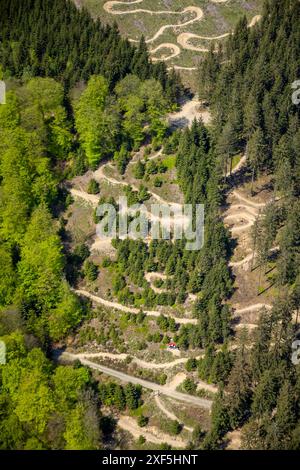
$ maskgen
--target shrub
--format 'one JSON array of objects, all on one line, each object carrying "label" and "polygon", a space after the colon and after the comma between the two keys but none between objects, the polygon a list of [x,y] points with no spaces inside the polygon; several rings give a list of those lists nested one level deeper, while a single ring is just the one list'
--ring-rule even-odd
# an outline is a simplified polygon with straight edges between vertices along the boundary
[{"label": "shrub", "polygon": [[197,367],[197,362],[195,358],[189,358],[186,363],[185,366],[186,370],[189,372],[196,369]]},{"label": "shrub", "polygon": [[90,282],[95,281],[97,278],[98,274],[98,270],[97,266],[91,261],[87,260],[84,262],[83,271],[84,275],[86,279]]},{"label": "shrub", "polygon": [[138,179],[142,179],[144,177],[145,173],[145,164],[140,160],[138,160],[138,161],[134,167],[133,172],[135,178]]},{"label": "shrub", "polygon": [[95,179],[91,179],[89,182],[87,189],[87,192],[90,194],[98,194],[100,190],[99,184]]},{"label": "shrub", "polygon": [[137,442],[138,442],[139,445],[143,445],[146,441],[145,437],[141,435],[140,435]]},{"label": "shrub", "polygon": [[74,255],[82,262],[87,259],[90,255],[90,251],[88,247],[88,246],[83,243],[82,244],[76,245],[76,246],[74,250]]},{"label": "shrub", "polygon": [[197,386],[193,380],[189,378],[186,378],[183,383],[183,389],[187,392],[191,394],[195,393],[197,388]]},{"label": "shrub", "polygon": [[149,418],[145,416],[142,413],[138,418],[138,425],[141,427],[143,427],[147,425],[148,424]]},{"label": "shrub", "polygon": [[176,420],[172,420],[174,421],[169,421],[167,425],[167,431],[172,434],[174,435],[178,435],[181,431],[182,429],[182,425]]}]

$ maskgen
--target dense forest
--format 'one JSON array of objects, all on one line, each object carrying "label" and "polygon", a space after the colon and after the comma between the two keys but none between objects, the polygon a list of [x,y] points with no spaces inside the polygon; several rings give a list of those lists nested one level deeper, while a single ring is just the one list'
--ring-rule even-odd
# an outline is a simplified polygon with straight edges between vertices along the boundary
[{"label": "dense forest", "polygon": [[199,91],[209,102],[214,112],[214,120],[217,152],[220,168],[228,169],[232,158],[238,151],[246,152],[250,176],[253,181],[262,174],[271,174],[274,200],[265,210],[265,216],[258,221],[254,230],[260,265],[264,267],[268,259],[270,247],[276,239],[279,246],[279,254],[276,260],[276,275],[274,280],[278,291],[278,298],[274,300],[274,308],[269,312],[265,311],[262,315],[250,349],[245,336],[238,351],[224,390],[215,402],[212,417],[212,431],[205,443],[206,448],[217,448],[227,430],[242,427],[242,444],[245,449],[299,449],[300,443],[299,410],[300,372],[299,366],[292,363],[292,344],[298,327],[292,321],[294,312],[299,310],[300,254],[299,236],[300,132],[300,108],[292,102],[292,84],[300,76],[300,6],[297,0],[273,0],[265,3],[263,17],[260,23],[250,30],[245,17],[237,26],[235,32],[229,39],[223,51],[208,54],[200,68]]},{"label": "dense forest", "polygon": [[37,76],[44,77],[51,77],[63,82],[66,88],[71,87],[82,80],[87,81],[92,74],[102,75],[107,79],[110,89],[113,89],[117,82],[128,74],[133,73],[143,80],[150,78],[154,78],[160,81],[168,99],[175,101],[179,98],[182,92],[182,87],[179,77],[174,73],[168,74],[164,62],[153,64],[149,61],[149,55],[143,37],[138,48],[131,45],[129,41],[120,37],[117,26],[102,25],[100,20],[94,21],[85,9],[78,10],[70,0],[13,0],[11,1],[2,1],[0,5],[0,61],[5,71],[6,75],[26,79]]},{"label": "dense forest", "polygon": [[[99,413],[99,407],[115,395],[121,409],[133,409],[139,405],[140,390],[130,384],[126,387],[114,389],[109,383],[99,389],[87,369],[81,366],[56,366],[49,359],[51,343],[63,338],[89,314],[89,307],[71,290],[67,275],[69,258],[63,243],[63,227],[60,214],[68,204],[68,196],[63,184],[64,179],[85,171],[89,166],[94,167],[102,157],[113,157],[124,163],[128,150],[139,148],[146,136],[142,130],[147,121],[150,138],[161,139],[166,129],[161,118],[168,109],[174,107],[183,90],[179,78],[173,73],[167,74],[164,64],[151,65],[144,40],[137,49],[120,37],[116,27],[102,26],[99,21],[94,22],[85,10],[79,12],[70,1],[2,1],[0,5],[0,74],[7,84],[6,106],[0,106],[0,236],[1,248],[0,301],[0,335],[6,346],[7,366],[1,366],[0,423],[0,449],[94,449],[102,447],[102,433],[112,426]],[[80,82],[80,98],[72,99],[70,90]]]},{"label": "dense forest", "polygon": [[[179,77],[162,63],[151,64],[144,39],[137,48],[120,37],[116,26],[103,26],[99,20],[94,21],[84,9],[79,11],[69,0],[9,0],[0,2],[0,77],[8,83],[7,104],[0,108],[0,339],[6,343],[7,364],[0,367],[0,449],[100,449],[105,436],[115,425],[101,413],[101,404],[122,411],[136,410],[142,402],[142,389],[131,384],[122,387],[108,380],[96,381],[90,371],[77,362],[73,365],[58,366],[51,355],[53,345],[60,344],[91,314],[91,305],[73,293],[81,265],[86,278],[94,279],[97,273],[85,245],[70,254],[64,242],[64,222],[61,215],[70,203],[66,180],[96,167],[102,159],[114,159],[120,174],[124,173],[132,151],[138,151],[146,141],[176,155],[177,181],[187,204],[205,204],[205,241],[201,251],[185,251],[183,242],[152,241],[148,246],[141,241],[113,240],[116,251],[112,292],[120,303],[140,305],[144,307],[183,305],[189,293],[198,294],[193,311],[197,324],[178,327],[172,319],[162,316],[156,320],[162,332],[169,331],[182,350],[201,348],[205,353],[202,359],[189,361],[187,368],[197,369],[200,378],[219,385],[220,390],[213,404],[211,429],[199,447],[206,449],[222,449],[226,432],[242,429],[242,447],[248,449],[300,449],[300,367],[291,362],[292,346],[297,328],[292,315],[300,309],[300,229],[299,202],[300,180],[300,107],[293,104],[291,84],[300,76],[300,4],[295,0],[266,1],[262,21],[250,30],[244,17],[223,47],[216,52],[213,46],[199,67],[199,95],[209,102],[215,120],[208,130],[201,121],[195,121],[190,128],[170,134],[163,117],[175,108],[184,91]],[[261,273],[266,269],[270,251],[275,242],[279,247],[274,278],[278,294],[271,311],[263,311],[251,343],[245,330],[241,333],[237,351],[229,349],[232,337],[230,299],[234,289],[234,277],[228,262],[233,250],[230,235],[221,218],[221,211],[230,183],[224,176],[232,166],[233,157],[246,152],[249,178],[254,183],[263,174],[271,175],[272,202],[254,226],[253,237],[258,252]],[[144,280],[144,272],[159,271],[169,276],[165,292],[155,293]],[[137,180],[150,172],[159,174],[165,171],[163,165],[139,162],[135,170]],[[149,196],[145,187],[138,193],[126,188],[128,198],[134,202],[144,202]],[[96,181],[91,181],[89,192],[96,195],[99,189]],[[144,290],[130,292],[125,279]]]}]

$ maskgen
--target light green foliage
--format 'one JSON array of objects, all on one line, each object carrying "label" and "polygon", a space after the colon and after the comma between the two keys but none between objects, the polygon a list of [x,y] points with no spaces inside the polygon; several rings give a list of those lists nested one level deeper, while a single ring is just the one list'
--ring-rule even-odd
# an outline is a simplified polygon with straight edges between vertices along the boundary
[{"label": "light green foliage", "polygon": [[51,310],[48,319],[49,331],[50,335],[53,340],[58,340],[62,338],[73,328],[82,320],[83,312],[82,307],[78,298],[75,294],[71,292],[67,283],[64,283],[60,290],[60,299],[55,308]]},{"label": "light green foliage", "polygon": [[82,391],[85,387],[90,381],[90,374],[88,370],[83,367],[75,368],[67,366],[59,366],[56,370],[53,376],[53,382],[55,386],[55,396],[57,397],[58,401],[62,405],[64,409],[69,407],[76,402]]},{"label": "light green foliage", "polygon": [[92,419],[97,416],[97,413],[94,404],[90,403],[79,402],[71,412],[70,412],[64,435],[66,442],[66,450],[94,450],[99,448],[100,433],[98,420]]},{"label": "light green foliage", "polygon": [[21,358],[25,356],[27,352],[27,350],[23,334],[20,331],[16,330],[11,333],[3,336],[2,335],[1,340],[5,343],[6,351],[6,362],[9,362],[11,360]]},{"label": "light green foliage", "polygon": [[116,147],[116,140],[118,132],[118,126],[119,120],[118,115],[112,103],[108,103],[108,84],[104,77],[100,76],[92,76],[89,80],[87,87],[82,94],[75,106],[75,118],[76,128],[79,134],[80,141],[85,152],[90,166],[95,166],[104,156],[112,154]]},{"label": "light green foliage", "polygon": [[154,79],[142,81],[133,75],[129,75],[116,85],[116,93],[118,97],[118,102],[124,118],[122,124],[125,133],[132,143],[133,149],[137,150],[144,139],[145,132],[156,138],[160,144],[166,132],[166,124],[163,117],[167,110],[168,105],[164,97],[163,91],[160,83]]},{"label": "light green foliage", "polygon": [[138,160],[138,161],[134,167],[133,174],[134,172],[134,177],[137,179],[142,179],[144,177],[145,173],[145,164],[140,160]]},{"label": "light green foliage", "polygon": [[50,364],[41,351],[37,349],[33,349],[25,359],[15,359],[9,362],[2,371],[3,389],[9,393],[14,407],[14,411],[20,422],[26,424],[35,432],[39,434],[43,433],[48,419],[50,415],[55,409],[55,405],[53,397],[53,393],[49,387],[47,374],[50,370]]},{"label": "light green foliage", "polygon": [[61,252],[61,244],[51,217],[46,208],[41,206],[33,214],[26,233],[22,242],[21,251],[21,260],[18,265],[18,272],[20,281],[19,288],[20,295],[29,302],[34,302],[41,307],[53,307],[57,302],[63,266],[63,256]]},{"label": "light green foliage", "polygon": [[12,302],[14,292],[15,284],[15,274],[12,260],[12,256],[10,251],[8,247],[1,243],[0,250],[0,306],[6,305]]},{"label": "light green foliage", "polygon": [[1,411],[0,434],[0,449],[40,449],[44,448],[95,449],[99,447],[100,436],[99,425],[99,417],[94,393],[91,389],[90,374],[88,370],[82,367],[60,366],[55,370],[50,362],[41,350],[36,348],[27,353],[24,346],[24,339],[20,333],[14,333],[3,338],[7,342],[8,350],[8,363],[0,369],[1,388],[0,397]]},{"label": "light green foliage", "polygon": [[91,261],[89,260],[85,260],[83,268],[83,272],[86,279],[90,282],[95,281],[97,278],[98,273],[98,269],[96,265]]}]

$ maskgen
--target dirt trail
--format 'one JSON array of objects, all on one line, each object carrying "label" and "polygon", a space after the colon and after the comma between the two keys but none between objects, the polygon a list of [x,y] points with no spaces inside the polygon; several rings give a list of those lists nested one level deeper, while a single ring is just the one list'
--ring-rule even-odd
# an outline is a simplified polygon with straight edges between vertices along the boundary
[{"label": "dirt trail", "polygon": [[[208,52],[210,49],[200,46],[196,46],[189,43],[190,39],[198,39],[202,40],[213,41],[223,39],[227,37],[231,34],[231,30],[230,32],[226,33],[216,36],[204,36],[192,33],[186,32],[182,33],[177,36],[177,41],[180,46],[185,49],[194,51],[203,52]],[[252,19],[248,25],[249,28],[253,27],[261,18],[261,15],[255,15]]]},{"label": "dirt trail", "polygon": [[168,70],[174,69],[175,70],[181,70],[190,71],[194,71],[198,69],[198,67],[189,67],[177,65],[172,65],[174,66],[168,67]]},{"label": "dirt trail", "polygon": [[[160,15],[164,14],[168,15],[172,14],[177,15],[183,15],[187,13],[194,13],[195,17],[182,23],[170,24],[165,25],[160,28],[152,37],[146,40],[146,43],[150,43],[155,41],[158,38],[168,29],[179,28],[184,27],[197,21],[199,21],[203,18],[204,14],[202,9],[198,7],[193,6],[185,7],[182,11],[162,10],[157,11],[144,9],[122,10],[115,10],[113,7],[116,5],[129,5],[133,4],[142,3],[144,0],[134,0],[130,2],[115,1],[106,2],[103,6],[104,10],[109,13],[115,15],[125,15],[139,13],[146,13],[152,15]],[[132,42],[140,42],[137,40],[131,39]]]},{"label": "dirt trail", "polygon": [[79,198],[84,200],[95,207],[97,207],[99,202],[99,196],[90,194],[82,190],[78,190],[74,188],[71,188],[70,191],[71,195],[76,199]]},{"label": "dirt trail", "polygon": [[154,272],[146,272],[144,278],[149,282],[151,287],[154,292],[159,293],[165,292],[168,290],[165,288],[159,288],[154,285],[154,280],[157,279],[165,280],[169,277],[168,276],[162,273]]},{"label": "dirt trail", "polygon": [[245,153],[241,158],[236,166],[230,171],[230,170],[226,173],[226,177],[227,177],[231,176],[239,171],[245,164],[247,159],[247,155]]},{"label": "dirt trail", "polygon": [[124,430],[129,432],[136,440],[142,435],[146,440],[155,444],[159,444],[166,443],[170,445],[174,448],[186,448],[187,442],[178,436],[174,437],[168,434],[164,433],[156,427],[152,426],[148,426],[144,428],[141,428],[134,419],[128,416],[122,415],[118,421],[118,426]]},{"label": "dirt trail", "polygon": [[247,204],[249,206],[256,208],[262,208],[266,206],[268,204],[266,203],[259,203],[255,202],[252,200],[242,195],[236,190],[235,189],[232,193],[235,197],[241,200]]},{"label": "dirt trail", "polygon": [[[247,254],[242,260],[229,262],[229,266],[235,269],[236,282],[239,286],[239,277],[241,274],[240,268],[248,272],[253,263],[256,255],[251,248],[243,245],[250,244],[250,231],[252,226],[257,218],[261,217],[262,210],[270,202],[256,202],[242,194],[236,189],[229,193],[228,198],[229,206],[223,215],[224,221],[231,224],[229,228],[232,234],[237,234],[237,242],[239,246],[242,243]],[[234,317],[241,317],[239,323],[235,325],[236,330],[245,327],[250,330],[257,328],[257,323],[244,322],[242,318],[243,314],[254,312],[258,313],[263,309],[270,310],[273,308],[270,304],[261,302],[261,303],[254,302],[246,306],[241,306],[237,304],[232,305]],[[246,161],[245,155],[240,161],[237,171],[242,168]],[[277,251],[279,247],[277,246],[270,249],[270,252]],[[244,284],[246,282],[247,274],[242,276]],[[239,234],[243,234],[242,239],[239,238]],[[258,297],[254,296],[253,300]]]},{"label": "dirt trail", "polygon": [[[121,304],[113,301],[109,301],[93,294],[85,290],[74,290],[77,294],[88,298],[92,300],[93,302],[98,303],[107,307],[116,309],[125,312],[138,314],[141,310],[134,307],[128,307]],[[182,324],[197,324],[197,319],[187,318],[179,318],[172,315],[168,315],[175,319],[175,323]],[[157,317],[163,313],[161,311],[147,310],[142,311],[147,315]]]},{"label": "dirt trail", "polygon": [[[190,404],[198,406],[210,410],[212,405],[212,401],[191,395],[185,394],[172,389],[165,385],[163,386],[153,382],[137,377],[128,374],[103,365],[95,363],[85,358],[79,358],[80,362],[85,365],[93,369],[98,370],[103,373],[110,376],[114,377],[126,383],[130,382],[134,384],[138,384],[145,388],[149,389],[167,396],[174,399]],[[59,362],[64,361],[74,361],[78,359],[77,355],[64,351],[66,352],[61,353],[57,359]]]},{"label": "dirt trail", "polygon": [[[172,368],[180,364],[185,364],[188,358],[181,358],[174,360],[170,362],[156,363],[145,361],[139,358],[133,357],[131,362],[136,364],[141,367],[147,369],[167,369]],[[110,358],[108,359],[123,361],[132,356],[126,353],[121,353],[117,354],[106,352],[99,352],[95,353],[78,353],[74,355],[79,359],[84,358],[98,358],[96,357],[105,358]],[[203,356],[199,356],[198,359]]]},{"label": "dirt trail", "polygon": [[176,390],[177,387],[185,380],[187,376],[185,373],[181,372],[179,372],[167,383],[166,387],[172,390]]},{"label": "dirt trail", "polygon": [[151,53],[149,54],[154,54],[158,51],[164,48],[169,49],[171,49],[172,53],[169,55],[165,57],[152,57],[152,60],[153,62],[158,61],[166,61],[174,58],[180,55],[181,51],[180,47],[178,45],[170,43],[161,43],[160,45],[153,49],[149,51]]},{"label": "dirt trail", "polygon": [[241,447],[241,431],[239,430],[233,430],[235,431],[228,432],[225,437],[225,440],[229,439],[228,440],[229,442],[226,448],[226,450],[239,450]]},{"label": "dirt trail", "polygon": [[218,391],[218,387],[214,385],[210,384],[207,383],[201,380],[198,380],[197,383],[197,390],[198,390],[202,389],[212,393],[217,393]]},{"label": "dirt trail", "polygon": [[[176,421],[180,422],[180,421],[177,416],[168,410],[162,402],[159,396],[157,395],[156,394],[155,399],[156,404],[161,411],[169,418],[174,421]],[[190,432],[193,432],[193,428],[185,425],[183,423],[183,428]]]},{"label": "dirt trail", "polygon": [[186,101],[179,112],[169,114],[168,119],[169,123],[175,127],[186,127],[186,125],[191,126],[194,119],[202,119],[205,124],[209,124],[211,120],[211,115],[208,109],[201,109],[202,102],[195,97],[194,99]]},{"label": "dirt trail", "polygon": [[236,308],[234,309],[236,314],[240,314],[255,311],[262,310],[263,308],[271,311],[272,307],[270,304],[261,303],[257,303],[246,307],[240,308]]},{"label": "dirt trail", "polygon": [[186,33],[182,33],[177,36],[177,41],[180,46],[185,49],[191,50],[199,52],[209,52],[209,48],[205,47],[191,45],[189,42],[192,39],[198,39],[214,41],[215,40],[219,40],[229,36],[230,33],[225,33],[221,35],[217,36],[208,37],[199,35],[192,33],[184,32]]},{"label": "dirt trail", "polygon": [[[129,184],[125,181],[118,180],[112,177],[108,176],[104,173],[104,168],[107,167],[113,168],[113,167],[110,163],[106,163],[106,164],[100,166],[97,170],[93,172],[93,176],[92,177],[99,181],[104,180],[111,184],[118,185],[128,186]],[[158,203],[163,204],[170,205],[176,207],[181,207],[181,205],[180,204],[167,201],[163,198],[157,194],[149,190],[148,191],[149,193]],[[136,185],[132,184],[130,184],[131,188],[135,191],[139,191],[139,189]],[[161,154],[156,154],[155,158],[159,155]]]}]

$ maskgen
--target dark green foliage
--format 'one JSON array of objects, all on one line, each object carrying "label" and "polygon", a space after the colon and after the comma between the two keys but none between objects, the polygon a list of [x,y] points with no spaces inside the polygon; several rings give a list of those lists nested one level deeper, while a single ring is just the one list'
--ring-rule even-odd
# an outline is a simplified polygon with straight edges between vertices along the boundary
[{"label": "dark green foliage", "polygon": [[176,420],[172,420],[174,421],[168,421],[166,425],[165,426],[166,429],[170,434],[177,435],[181,432],[182,428],[182,425]]},{"label": "dark green foliage", "polygon": [[186,378],[183,383],[183,388],[187,393],[194,394],[196,392],[197,386],[194,381],[190,378]]},{"label": "dark green foliage", "polygon": [[89,194],[98,194],[100,190],[99,184],[95,179],[91,179],[89,182],[88,186],[87,191]]},{"label": "dark green foliage", "polygon": [[101,24],[100,20],[94,21],[86,9],[77,9],[71,0],[26,0],[21,3],[17,0],[9,1],[1,1],[0,14],[0,39],[1,43],[0,62],[7,73],[20,78],[26,78],[36,76],[46,76],[55,78],[63,81],[67,87],[72,87],[80,81],[86,81],[92,74],[102,74],[108,81],[111,90],[120,79],[133,72],[143,80],[152,77],[160,81],[165,91],[167,99],[174,102],[179,98],[183,90],[179,77],[173,72],[168,74],[164,63],[152,64],[149,60],[149,56],[145,42],[141,41],[139,47],[132,46],[129,41],[120,37],[116,24],[110,26]]},{"label": "dark green foliage", "polygon": [[140,427],[144,427],[148,424],[149,418],[145,416],[142,413],[138,418],[138,424]]},{"label": "dark green foliage", "polygon": [[138,161],[134,167],[133,173],[135,178],[138,179],[142,179],[144,177],[145,173],[145,164],[140,160],[138,160]]}]

